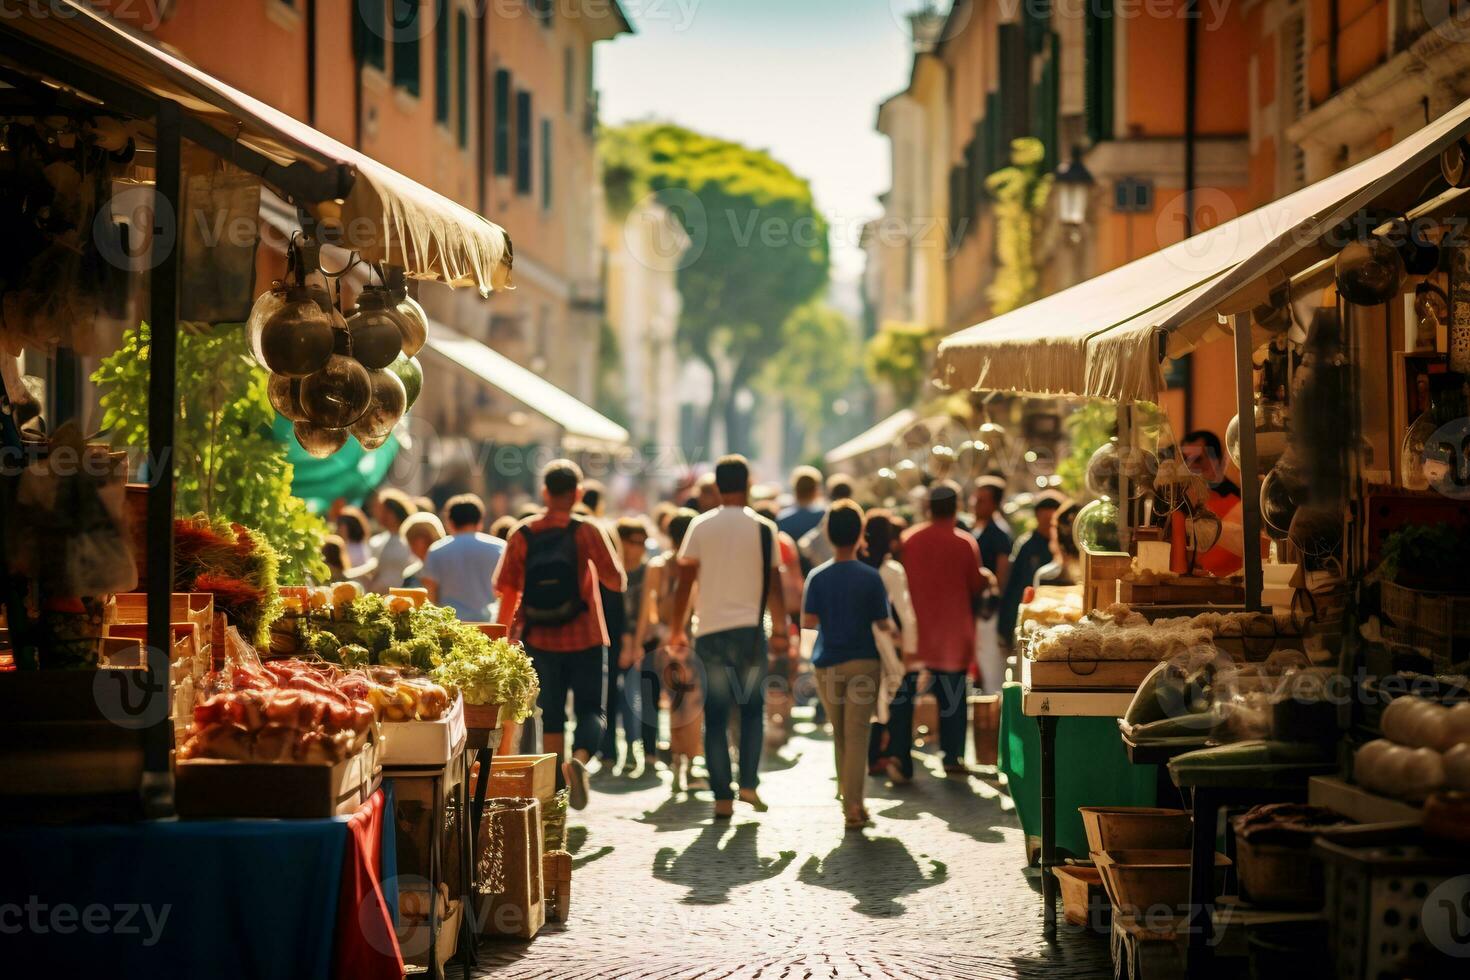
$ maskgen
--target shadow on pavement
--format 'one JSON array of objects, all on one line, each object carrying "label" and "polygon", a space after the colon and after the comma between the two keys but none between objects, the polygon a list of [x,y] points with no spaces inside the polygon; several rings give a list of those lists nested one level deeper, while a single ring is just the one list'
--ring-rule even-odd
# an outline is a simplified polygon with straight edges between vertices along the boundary
[{"label": "shadow on pavement", "polygon": [[948,867],[941,861],[930,859],[927,873],[898,839],[890,837],[871,837],[849,832],[840,844],[823,858],[813,855],[801,867],[798,877],[801,884],[850,893],[856,900],[854,911],[873,917],[897,917],[908,910],[898,899],[944,882],[948,877]]},{"label": "shadow on pavement", "polygon": [[681,901],[686,904],[719,904],[727,902],[733,889],[777,877],[795,860],[796,851],[781,851],[778,857],[761,857],[757,851],[758,823],[741,823],[731,828],[730,823],[718,822],[704,828],[696,838],[681,851],[672,847],[661,848],[655,856],[652,872],[655,878],[689,889]]},{"label": "shadow on pavement", "polygon": [[916,777],[910,785],[885,790],[885,802],[890,794],[900,800],[897,804],[874,812],[883,817],[898,820],[916,820],[926,813],[944,821],[950,831],[965,835],[980,843],[1001,843],[1005,837],[993,823],[1007,824],[1008,820],[997,798],[985,798],[975,793],[968,780],[932,777],[916,765]]},{"label": "shadow on pavement", "polygon": [[636,819],[637,823],[653,826],[656,832],[686,830],[706,825],[711,817],[712,805],[708,800],[700,799],[689,793],[668,796],[656,808],[644,812],[642,816]]}]

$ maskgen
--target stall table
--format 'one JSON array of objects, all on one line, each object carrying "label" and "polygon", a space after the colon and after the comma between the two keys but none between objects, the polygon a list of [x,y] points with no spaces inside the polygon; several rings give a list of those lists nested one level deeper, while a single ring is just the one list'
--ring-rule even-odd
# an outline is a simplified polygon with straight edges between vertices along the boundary
[{"label": "stall table", "polygon": [[1125,714],[1133,697],[1132,693],[1105,691],[1036,691],[1022,687],[1022,714],[1037,719],[1041,745],[1041,862],[1045,936],[1053,940],[1056,932],[1057,883],[1052,869],[1056,864],[1056,730],[1060,717],[1091,718],[1118,718]]}]

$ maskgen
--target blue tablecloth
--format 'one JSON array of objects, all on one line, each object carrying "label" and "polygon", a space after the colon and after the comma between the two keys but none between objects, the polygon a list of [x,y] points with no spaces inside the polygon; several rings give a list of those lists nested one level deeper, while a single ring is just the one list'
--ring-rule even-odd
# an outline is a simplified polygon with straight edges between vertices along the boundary
[{"label": "blue tablecloth", "polygon": [[[333,976],[334,944],[348,827],[346,817],[316,820],[161,821],[122,825],[46,828],[0,827],[0,960],[9,976],[20,976],[22,965],[54,977],[185,977],[215,980],[327,980]],[[381,871],[386,885],[393,880],[392,817],[383,820]]]}]

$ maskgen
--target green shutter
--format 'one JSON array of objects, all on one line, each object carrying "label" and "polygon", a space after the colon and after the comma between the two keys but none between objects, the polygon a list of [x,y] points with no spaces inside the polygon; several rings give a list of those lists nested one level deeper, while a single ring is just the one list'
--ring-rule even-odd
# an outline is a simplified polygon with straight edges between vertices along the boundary
[{"label": "green shutter", "polygon": [[1058,138],[1059,92],[1059,69],[1060,49],[1059,36],[1054,32],[1050,32],[1045,43],[1040,76],[1033,91],[1031,134],[1042,141],[1046,155],[1042,166],[1048,172],[1054,170],[1058,164],[1059,158],[1057,143]]},{"label": "green shutter", "polygon": [[511,171],[511,137],[512,129],[511,106],[511,76],[509,70],[499,69],[494,74],[494,124],[493,170],[496,175],[509,175]]},{"label": "green shutter", "polygon": [[456,17],[457,35],[457,132],[459,144],[463,147],[468,147],[470,140],[470,108],[471,36],[473,25],[466,11],[459,10]]},{"label": "green shutter", "polygon": [[451,100],[450,83],[451,73],[450,52],[451,48],[450,37],[451,24],[446,11],[446,0],[435,0],[434,51],[435,94],[435,121],[447,126],[450,116]]},{"label": "green shutter", "polygon": [[1114,134],[1114,20],[1112,0],[1096,0],[1086,6],[1085,35],[1085,85],[1087,130],[1090,141],[1097,142],[1113,138]]},{"label": "green shutter", "polygon": [[516,148],[515,175],[516,193],[529,195],[532,191],[533,181],[532,167],[533,163],[533,140],[534,118],[532,112],[532,94],[528,91],[522,90],[516,92],[515,113],[515,140]]},{"label": "green shutter", "polygon": [[544,210],[550,210],[553,202],[552,194],[553,184],[553,155],[552,122],[549,118],[542,118],[541,123],[541,144],[542,148],[541,165],[541,203]]},{"label": "green shutter", "polygon": [[423,15],[422,8],[417,2],[409,4],[394,2],[390,8],[392,15],[391,29],[393,41],[392,77],[394,85],[417,97],[421,90],[420,19]]},{"label": "green shutter", "polygon": [[353,6],[355,12],[354,27],[355,47],[359,63],[382,70],[386,66],[385,35],[387,21],[386,6],[387,0],[358,0]]}]

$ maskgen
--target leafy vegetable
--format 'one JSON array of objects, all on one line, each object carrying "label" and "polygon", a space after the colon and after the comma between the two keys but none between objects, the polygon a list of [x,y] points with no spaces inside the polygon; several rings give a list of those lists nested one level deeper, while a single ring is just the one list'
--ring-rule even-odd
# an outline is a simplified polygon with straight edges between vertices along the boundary
[{"label": "leafy vegetable", "polygon": [[439,657],[431,675],[437,682],[460,692],[468,704],[501,704],[502,716],[518,722],[528,717],[539,690],[539,683],[531,661],[521,646],[504,639],[491,640],[472,627],[461,627],[461,632],[450,655]]},{"label": "leafy vegetable", "polygon": [[1466,554],[1470,552],[1470,530],[1451,527],[1443,522],[1433,525],[1407,525],[1389,534],[1384,541],[1379,569],[1379,574],[1384,581],[1400,584],[1409,584],[1405,581],[1447,583],[1459,580]]}]

